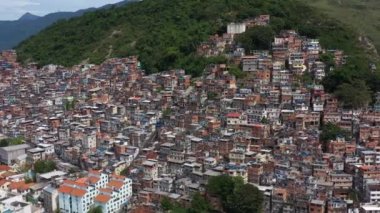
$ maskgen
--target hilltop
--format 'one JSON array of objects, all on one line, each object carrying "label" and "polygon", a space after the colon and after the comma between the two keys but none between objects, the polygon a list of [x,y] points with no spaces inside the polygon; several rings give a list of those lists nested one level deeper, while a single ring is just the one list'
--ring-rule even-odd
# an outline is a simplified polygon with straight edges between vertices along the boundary
[{"label": "hilltop", "polygon": [[22,41],[36,34],[45,28],[51,25],[59,20],[67,19],[79,16],[86,12],[93,10],[92,8],[88,10],[82,10],[75,12],[62,12],[52,13],[42,17],[36,16],[32,14],[28,13],[24,14],[20,19],[13,21],[0,21],[0,50],[9,49],[13,48],[17,45]]},{"label": "hilltop", "polygon": [[106,5],[102,7],[98,8],[89,8],[72,12],[57,12],[48,14],[44,16],[37,16],[30,13],[26,13],[17,20],[11,21],[0,21],[0,50],[10,49],[15,47],[21,42],[26,39],[38,33],[42,30],[55,23],[58,21],[66,20],[72,18],[82,16],[84,13],[97,10],[98,9],[104,9],[117,6],[121,6],[129,3],[131,1],[122,1],[116,4],[110,5]]},{"label": "hilltop", "polygon": [[41,17],[36,15],[35,15],[28,12],[26,13],[19,18],[18,21],[26,21],[35,20]]},{"label": "hilltop", "polygon": [[203,70],[205,64],[213,60],[200,58],[194,53],[198,44],[207,39],[209,35],[225,32],[226,24],[262,14],[271,14],[271,28],[277,33],[284,29],[295,29],[305,36],[319,38],[324,47],[334,49],[341,49],[358,59],[366,58],[359,46],[355,32],[345,27],[334,19],[330,19],[300,1],[294,0],[258,0],[254,1],[244,0],[210,0],[206,1],[190,0],[145,0],[141,2],[131,4],[126,7],[114,8],[87,13],[80,17],[56,23],[35,36],[20,44],[17,48],[20,58],[23,62],[34,61],[42,65],[53,63],[68,66],[83,62],[99,63],[108,57],[121,57],[131,55],[138,55],[144,68],[149,72],[155,72],[171,68],[185,68],[189,73],[197,75]]}]

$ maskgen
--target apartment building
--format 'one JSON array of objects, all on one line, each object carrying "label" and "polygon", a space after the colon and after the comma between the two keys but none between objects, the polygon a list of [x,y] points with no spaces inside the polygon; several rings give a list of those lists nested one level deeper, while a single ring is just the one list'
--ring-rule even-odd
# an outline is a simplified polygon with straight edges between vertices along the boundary
[{"label": "apartment building", "polygon": [[132,181],[129,179],[122,176],[111,175],[98,171],[91,170],[87,177],[81,178],[74,181],[72,180],[65,180],[58,190],[59,194],[58,196],[60,212],[67,213],[84,213],[88,212],[90,208],[97,206],[101,206],[104,213],[117,212],[124,205],[128,202],[132,194]]}]

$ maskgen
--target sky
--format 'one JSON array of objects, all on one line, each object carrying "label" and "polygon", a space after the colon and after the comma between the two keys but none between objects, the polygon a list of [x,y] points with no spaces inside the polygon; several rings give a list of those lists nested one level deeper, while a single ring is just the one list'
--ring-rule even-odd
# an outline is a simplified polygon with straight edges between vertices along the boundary
[{"label": "sky", "polygon": [[107,4],[120,2],[122,0],[0,0],[0,20],[15,20],[19,18],[27,12],[40,16],[45,15],[49,13],[61,11],[75,11],[81,9],[85,9],[91,7],[99,7]]}]

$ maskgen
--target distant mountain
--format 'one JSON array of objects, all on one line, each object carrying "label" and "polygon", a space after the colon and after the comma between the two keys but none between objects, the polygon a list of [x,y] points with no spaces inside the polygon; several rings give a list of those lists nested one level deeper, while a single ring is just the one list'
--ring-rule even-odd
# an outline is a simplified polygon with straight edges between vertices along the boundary
[{"label": "distant mountain", "polygon": [[0,50],[9,49],[13,48],[21,42],[26,39],[36,34],[47,27],[60,20],[68,19],[80,16],[87,12],[90,12],[99,9],[106,9],[114,6],[116,7],[124,5],[130,2],[128,0],[117,3],[113,5],[107,5],[100,8],[92,8],[81,10],[74,12],[58,12],[49,14],[42,17],[37,16],[30,13],[24,14],[20,19],[13,21],[0,21]]},{"label": "distant mountain", "polygon": [[17,20],[20,21],[28,21],[35,20],[40,18],[40,16],[37,16],[28,12],[29,13],[26,13]]}]

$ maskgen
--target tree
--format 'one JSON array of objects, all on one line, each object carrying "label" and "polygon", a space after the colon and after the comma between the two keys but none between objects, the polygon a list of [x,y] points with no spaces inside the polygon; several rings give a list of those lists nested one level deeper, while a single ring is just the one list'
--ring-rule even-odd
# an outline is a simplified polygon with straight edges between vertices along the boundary
[{"label": "tree", "polygon": [[271,27],[267,26],[259,26],[261,27],[256,27],[250,28],[244,33],[238,36],[237,39],[237,43],[241,45],[246,51],[247,52],[254,50],[268,50],[270,47],[275,34],[274,30]]},{"label": "tree", "polygon": [[170,108],[166,108],[168,109],[163,110],[162,115],[163,117],[167,117],[171,115],[172,111]]},{"label": "tree", "polygon": [[123,169],[120,173],[120,175],[127,176],[129,173],[129,168],[127,168]]},{"label": "tree", "polygon": [[304,85],[309,85],[313,83],[313,77],[311,73],[309,72],[304,72],[301,77],[301,80]]},{"label": "tree", "polygon": [[262,193],[258,189],[252,185],[248,184],[244,184],[243,179],[239,177],[232,177],[224,175],[210,178],[207,187],[207,192],[214,196],[218,197],[221,201],[226,212],[237,213],[251,213],[260,212],[262,207],[263,197]]},{"label": "tree", "polygon": [[102,213],[103,211],[102,212],[102,207],[100,206],[96,206],[98,207],[94,207],[89,210],[88,213]]},{"label": "tree", "polygon": [[[254,186],[249,184],[244,184],[242,177],[232,177],[225,175],[220,176],[211,177],[207,185],[206,184],[207,193],[220,199],[223,205],[223,209],[225,212],[238,213],[257,213],[261,211],[263,200],[263,196],[261,192]],[[176,202],[172,202],[169,198],[165,197],[161,200],[161,207],[164,211],[168,212],[177,213],[208,213],[214,211],[205,197],[199,193],[195,193],[192,198],[191,205],[188,209],[183,208],[180,204]]]},{"label": "tree", "polygon": [[258,189],[258,188],[250,184],[244,184],[244,186],[239,187],[235,189],[233,194],[228,197],[226,207],[226,212],[233,213],[257,213],[261,212],[262,202],[263,204],[263,198],[262,194]]},{"label": "tree", "polygon": [[165,211],[163,212],[180,213],[188,213],[188,209],[183,208],[178,202],[173,202],[167,197],[165,197],[161,200],[160,205],[161,203],[161,208]]},{"label": "tree", "polygon": [[187,211],[190,213],[205,213],[210,212],[211,208],[209,204],[203,196],[199,193],[195,193],[193,196],[191,203],[191,208]]},{"label": "tree", "polygon": [[46,173],[52,171],[56,169],[56,165],[54,161],[50,160],[39,160],[34,163],[34,171],[37,173]]},{"label": "tree", "polygon": [[173,209],[174,207],[173,203],[168,199],[170,198],[165,197],[161,200],[160,205],[161,203],[161,207],[164,211],[168,211]]},{"label": "tree", "polygon": [[23,144],[24,142],[24,138],[22,137],[18,137],[14,138],[7,138],[0,140],[0,147],[5,147],[10,146]]},{"label": "tree", "polygon": [[326,70],[327,72],[331,69],[329,68],[335,65],[334,55],[331,53],[324,53],[320,55],[320,60],[325,63],[326,67]]},{"label": "tree", "polygon": [[369,88],[363,80],[353,80],[352,83],[344,83],[339,86],[338,87],[335,93],[336,96],[343,102],[343,106],[346,108],[351,108],[356,109],[360,108],[365,107],[370,103],[371,99],[371,93]]},{"label": "tree", "polygon": [[229,195],[233,193],[235,185],[234,179],[226,175],[222,175],[222,176],[211,177],[208,182],[207,187],[208,192],[221,198],[222,201],[225,201]]},{"label": "tree", "polygon": [[321,134],[320,135],[320,140],[322,143],[322,148],[325,152],[326,151],[330,140],[334,140],[338,137],[342,137],[348,139],[350,138],[350,133],[336,125],[332,123],[328,123],[324,125],[323,125]]},{"label": "tree", "polygon": [[320,140],[323,141],[327,141],[336,139],[338,137],[343,137],[347,138],[349,137],[349,133],[335,124],[329,122],[328,124],[323,125],[321,134],[320,135]]},{"label": "tree", "polygon": [[241,70],[238,66],[234,65],[229,65],[228,72],[232,75],[233,75],[238,79],[240,79],[246,77],[246,73]]},{"label": "tree", "polygon": [[5,147],[9,146],[9,141],[5,139],[1,139],[3,140],[0,140],[0,147]]},{"label": "tree", "polygon": [[260,122],[264,124],[269,124],[270,121],[268,120],[266,116],[262,117],[262,118]]},{"label": "tree", "polygon": [[207,95],[207,99],[212,100],[213,100],[217,99],[218,95],[217,93],[213,92],[208,92]]},{"label": "tree", "polygon": [[24,181],[26,184],[34,182],[33,181],[33,179],[26,175],[24,177]]}]

